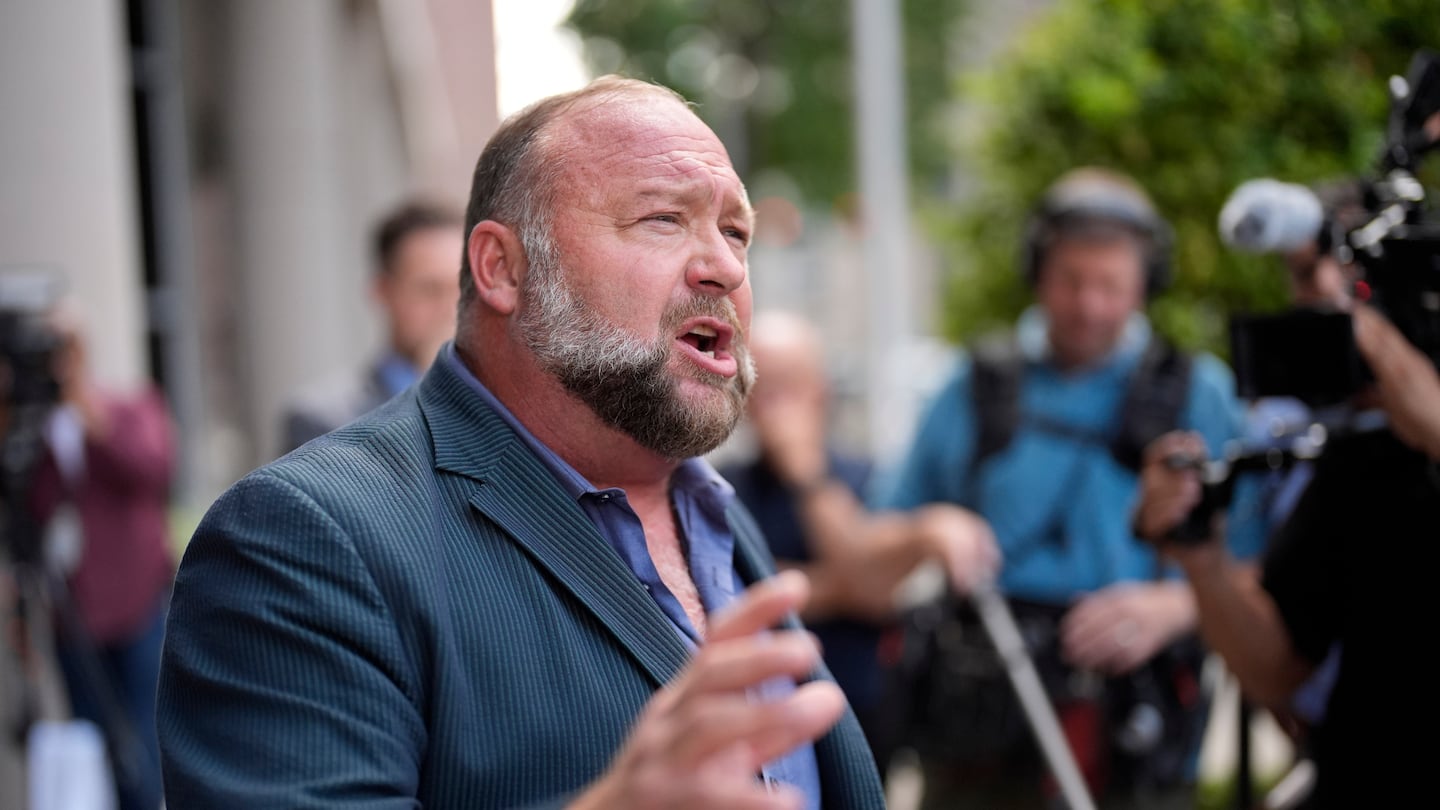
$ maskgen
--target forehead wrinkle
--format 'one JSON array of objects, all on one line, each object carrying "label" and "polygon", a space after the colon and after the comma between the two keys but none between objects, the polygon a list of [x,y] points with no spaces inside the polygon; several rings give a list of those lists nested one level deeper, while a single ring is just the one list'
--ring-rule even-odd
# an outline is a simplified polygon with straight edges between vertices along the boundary
[{"label": "forehead wrinkle", "polygon": [[[572,179],[615,176],[619,171],[653,177],[653,186],[641,192],[647,196],[703,197],[713,185],[699,174],[704,172],[721,181],[721,188],[733,184],[738,202],[723,201],[720,206],[727,214],[738,215],[753,225],[754,215],[745,187],[736,174],[722,142],[691,109],[675,99],[642,97],[634,98],[611,98],[568,111],[557,124],[554,136],[572,148],[562,150],[581,158],[567,162],[566,172]],[[675,184],[685,188],[666,188],[667,178],[679,181]]]}]

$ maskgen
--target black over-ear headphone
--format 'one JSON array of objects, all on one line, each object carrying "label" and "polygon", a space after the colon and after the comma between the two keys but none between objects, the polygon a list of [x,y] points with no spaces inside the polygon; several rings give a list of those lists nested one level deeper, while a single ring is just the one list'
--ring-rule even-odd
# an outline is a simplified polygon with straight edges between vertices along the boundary
[{"label": "black over-ear headphone", "polygon": [[1094,224],[1113,223],[1133,231],[1142,243],[1147,298],[1153,297],[1168,287],[1172,276],[1170,255],[1173,241],[1172,230],[1140,188],[1121,176],[1095,169],[1082,169],[1069,172],[1049,188],[1025,225],[1020,260],[1020,272],[1027,285],[1033,288],[1037,282],[1046,249],[1067,231]]}]

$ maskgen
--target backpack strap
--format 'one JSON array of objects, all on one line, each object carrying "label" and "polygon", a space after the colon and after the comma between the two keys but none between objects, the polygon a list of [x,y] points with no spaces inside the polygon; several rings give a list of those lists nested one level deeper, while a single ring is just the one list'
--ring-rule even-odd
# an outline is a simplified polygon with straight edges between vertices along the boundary
[{"label": "backpack strap", "polygon": [[973,484],[975,475],[984,462],[1007,447],[1018,429],[1021,420],[1020,394],[1025,368],[1025,359],[1017,341],[1010,334],[985,338],[978,342],[971,351],[971,399],[973,404],[977,439],[969,464],[968,480]]},{"label": "backpack strap", "polygon": [[1151,338],[1131,375],[1119,416],[1118,429],[1111,442],[1111,452],[1117,462],[1135,472],[1141,470],[1144,448],[1159,436],[1180,427],[1182,413],[1189,399],[1193,358],[1157,335]]},{"label": "backpack strap", "polygon": [[[1130,376],[1114,430],[1107,438],[1031,416],[1030,420],[1038,429],[1082,443],[1106,443],[1117,462],[1137,473],[1141,466],[1144,448],[1157,437],[1178,427],[1189,396],[1193,358],[1157,335],[1150,339]],[[971,397],[975,415],[977,441],[969,463],[969,482],[985,462],[1008,446],[1025,419],[1020,404],[1026,361],[1014,336],[1007,335],[980,340],[971,351]]]}]

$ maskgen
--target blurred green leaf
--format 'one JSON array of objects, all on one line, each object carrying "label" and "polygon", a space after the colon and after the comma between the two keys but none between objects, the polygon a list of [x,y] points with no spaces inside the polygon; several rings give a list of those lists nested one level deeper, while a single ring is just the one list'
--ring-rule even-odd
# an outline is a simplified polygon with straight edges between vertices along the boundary
[{"label": "blurred green leaf", "polygon": [[1382,143],[1388,109],[1387,78],[1405,72],[1416,49],[1440,45],[1440,4],[1429,0],[1383,0],[1361,4],[1348,0],[1058,0],[992,67],[958,85],[964,101],[981,109],[979,132],[957,145],[961,165],[971,173],[976,195],[929,217],[948,261],[944,322],[947,336],[959,341],[1009,321],[1029,301],[1014,272],[1021,223],[1044,188],[1063,171],[1079,165],[1101,165],[1127,172],[1145,185],[1176,230],[1177,284],[1150,307],[1159,329],[1184,345],[1225,353],[1226,319],[1231,312],[1282,307],[1287,289],[1277,258],[1238,255],[1220,243],[1216,223],[1220,207],[1239,182],[1263,175],[1303,184],[1370,175]]},{"label": "blurred green leaf", "polygon": [[[822,0],[578,0],[565,24],[580,35],[593,72],[611,71],[667,84],[698,104],[697,112],[724,139],[743,178],[783,176],[791,180],[805,204],[829,209],[844,208],[855,187],[849,2]],[[951,164],[946,108],[951,99],[953,76],[948,64],[953,34],[967,4],[942,0],[903,0],[909,154],[917,188],[930,189],[942,185]],[[723,65],[735,66],[743,76],[725,77]],[[612,57],[617,44],[623,57],[617,65]]]}]

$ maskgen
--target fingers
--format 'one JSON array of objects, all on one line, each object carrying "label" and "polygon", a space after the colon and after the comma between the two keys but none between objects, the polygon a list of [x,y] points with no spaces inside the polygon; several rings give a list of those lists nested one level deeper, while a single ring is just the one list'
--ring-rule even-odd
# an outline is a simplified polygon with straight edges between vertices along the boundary
[{"label": "fingers", "polygon": [[1162,435],[1145,448],[1146,463],[1141,475],[1141,495],[1135,516],[1135,529],[1142,538],[1157,541],[1181,524],[1201,500],[1202,488],[1195,464],[1207,457],[1206,445],[1198,433],[1177,431]]},{"label": "fingers", "polygon": [[1074,666],[1114,674],[1123,673],[1135,668],[1153,655],[1164,642],[1163,634],[1158,627],[1143,586],[1123,583],[1095,593],[1079,602],[1066,614],[1061,624],[1061,642],[1064,655]]},{"label": "fingers", "polygon": [[1193,431],[1172,431],[1157,438],[1145,448],[1143,459],[1146,466],[1162,462],[1166,459],[1183,456],[1202,460],[1206,458],[1208,453],[1204,440],[1199,434]]},{"label": "fingers", "polygon": [[1066,656],[1079,666],[1091,668],[1102,659],[1107,648],[1115,646],[1110,630],[1119,619],[1117,613],[1099,593],[1080,601],[1066,613],[1061,622],[1061,643]]},{"label": "fingers", "polygon": [[1155,480],[1147,481],[1143,488],[1142,499],[1136,517],[1135,528],[1142,538],[1157,542],[1183,523],[1202,498],[1202,486],[1193,472],[1168,472],[1157,475]]},{"label": "fingers", "polygon": [[707,644],[754,634],[778,625],[790,614],[796,612],[804,605],[809,595],[809,583],[803,573],[793,570],[787,570],[752,586],[734,603],[711,618],[707,638]]},{"label": "fingers", "polygon": [[598,784],[583,797],[593,806],[730,808],[786,808],[799,806],[800,795],[787,788],[772,789],[755,779],[762,765],[825,734],[845,711],[846,701],[836,684],[826,681],[803,684],[791,690],[777,683],[777,696],[767,700],[763,694],[776,678],[798,680],[817,666],[820,656],[818,643],[804,631],[771,630],[806,601],[809,585],[804,575],[791,570],[751,587],[738,601],[711,622],[709,638],[683,672],[647,704],[618,759]]},{"label": "fingers", "polygon": [[925,541],[944,565],[951,584],[959,592],[968,592],[983,583],[993,580],[1003,562],[999,545],[988,522],[972,511],[950,504],[933,504],[923,508],[918,515],[918,522]]},{"label": "fingers", "polygon": [[1061,624],[1061,643],[1066,659],[1076,666],[1116,674],[1130,671],[1149,660],[1176,637],[1192,628],[1196,620],[1196,608],[1193,595],[1188,586],[1181,583],[1144,583],[1126,582],[1110,586],[1083,598],[1066,614]]},{"label": "fingers", "polygon": [[681,680],[677,681],[674,688],[696,693],[742,690],[778,676],[801,677],[814,670],[820,660],[819,642],[807,632],[783,631],[733,639],[723,643],[711,641],[702,649]]},{"label": "fingers", "polygon": [[764,763],[772,761],[794,748],[819,737],[837,721],[845,708],[845,699],[837,686],[829,682],[814,682],[801,686],[783,699],[765,702],[754,702],[741,693],[718,694],[690,700],[675,710],[675,738],[671,743],[671,752],[677,765],[684,769],[700,768],[713,757],[724,755],[734,757],[745,774],[754,774]]}]

